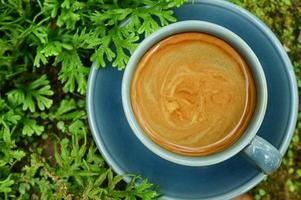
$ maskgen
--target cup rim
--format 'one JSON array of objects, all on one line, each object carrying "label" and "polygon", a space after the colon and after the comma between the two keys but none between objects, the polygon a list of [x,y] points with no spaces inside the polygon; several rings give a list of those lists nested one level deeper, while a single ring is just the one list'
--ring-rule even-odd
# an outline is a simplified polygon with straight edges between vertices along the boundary
[{"label": "cup rim", "polygon": [[[267,105],[268,94],[267,89],[267,85],[263,69],[257,57],[248,44],[237,35],[231,31],[219,25],[209,22],[198,20],[188,20],[171,24],[160,29],[143,40],[131,56],[125,69],[122,81],[121,92],[123,109],[127,120],[132,130],[141,143],[151,151],[162,158],[177,164],[189,166],[206,166],[216,164],[225,161],[238,153],[246,147],[252,141],[259,129],[264,117]],[[137,64],[143,55],[155,44],[167,37],[182,32],[201,32],[213,35],[222,39],[230,44],[242,55],[250,68],[252,72],[256,87],[257,98],[255,111],[251,120],[247,128],[237,141],[225,149],[219,152],[205,156],[200,156],[194,157],[177,154],[167,150],[157,144],[146,135],[136,119],[132,108],[131,101],[130,90],[132,78]]]}]

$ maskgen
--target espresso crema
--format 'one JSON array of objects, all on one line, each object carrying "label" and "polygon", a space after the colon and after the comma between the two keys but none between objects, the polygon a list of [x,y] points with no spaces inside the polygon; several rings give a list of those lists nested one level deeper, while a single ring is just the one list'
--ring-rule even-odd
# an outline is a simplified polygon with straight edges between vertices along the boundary
[{"label": "espresso crema", "polygon": [[131,85],[131,103],[136,119],[147,136],[160,146],[175,153],[191,156],[203,156],[212,154],[223,150],[235,142],[243,133],[249,123],[255,108],[256,100],[256,91],[251,72],[246,63],[236,50],[223,40],[205,33],[189,32],[174,35],[167,38],[154,45],[140,60],[134,73]]}]

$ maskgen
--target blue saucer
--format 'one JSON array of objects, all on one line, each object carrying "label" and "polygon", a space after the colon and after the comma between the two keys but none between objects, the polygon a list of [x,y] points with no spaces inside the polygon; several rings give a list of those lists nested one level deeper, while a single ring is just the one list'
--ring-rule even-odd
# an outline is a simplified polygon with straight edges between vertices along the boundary
[{"label": "blue saucer", "polygon": [[[183,199],[187,200],[198,199],[229,199],[247,191],[260,182],[265,176],[245,159],[242,155],[238,155],[222,163],[207,167],[188,167],[175,164],[162,159],[154,154],[144,147],[131,131],[123,112],[121,100],[121,82],[123,73],[109,66],[104,69],[96,70],[95,65],[91,71],[88,84],[87,105],[89,121],[95,141],[103,156],[116,173],[121,174],[129,173],[141,175],[152,183],[160,185],[160,192],[165,195],[161,199]],[[268,85],[269,98],[266,116],[258,134],[276,147],[284,154],[292,137],[296,121],[298,104],[297,89],[294,73],[289,59],[280,43],[271,31],[261,22],[248,12],[226,1],[214,0],[205,0],[187,4],[174,10],[176,18],[180,21],[185,20],[204,20],[224,26],[237,34],[246,41],[257,55],[264,69]]]}]

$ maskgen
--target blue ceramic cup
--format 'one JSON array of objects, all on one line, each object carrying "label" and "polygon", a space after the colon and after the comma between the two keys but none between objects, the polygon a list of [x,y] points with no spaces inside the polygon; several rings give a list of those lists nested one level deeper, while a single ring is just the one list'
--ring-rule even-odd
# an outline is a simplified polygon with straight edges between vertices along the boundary
[{"label": "blue ceramic cup", "polygon": [[[127,65],[123,76],[122,85],[122,102],[125,115],[130,126],[137,138],[151,151],[164,159],[181,165],[192,166],[208,166],[222,162],[241,152],[256,166],[260,168],[264,173],[269,174],[276,170],[280,165],[282,156],[279,151],[268,142],[260,137],[256,135],[264,118],[267,105],[268,97],[267,85],[265,75],[261,65],[255,54],[249,46],[236,34],[225,28],[215,24],[203,21],[190,20],[175,23],[164,27],[160,29],[142,41],[135,51],[132,55]],[[148,137],[140,126],[136,119],[132,108],[130,90],[132,78],[136,68],[137,64],[143,55],[154,45],[160,41],[172,35],[185,32],[200,32],[212,35],[224,40],[236,49],[244,59],[252,72],[256,88],[256,107],[252,118],[245,131],[236,142],[224,150],[220,152],[206,156],[195,157],[180,155],[167,150],[158,145]]]}]

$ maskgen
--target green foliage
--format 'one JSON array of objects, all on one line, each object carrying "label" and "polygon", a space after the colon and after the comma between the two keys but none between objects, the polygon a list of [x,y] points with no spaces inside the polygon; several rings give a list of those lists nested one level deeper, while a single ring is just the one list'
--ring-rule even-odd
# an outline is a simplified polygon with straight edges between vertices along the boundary
[{"label": "green foliage", "polygon": [[63,88],[64,92],[74,92],[75,90],[76,85],[77,87],[77,92],[84,94],[86,89],[86,78],[89,72],[88,68],[84,67],[77,52],[75,50],[68,52],[63,52],[57,56],[54,64],[56,65],[61,62],[61,69],[59,73],[58,74],[58,79],[64,84]]},{"label": "green foliage", "polygon": [[5,194],[5,198],[7,198],[7,194],[11,192],[12,189],[10,188],[14,183],[14,181],[10,179],[11,176],[10,175],[4,180],[0,181],[0,193],[4,193]]},{"label": "green foliage", "polygon": [[24,83],[23,84],[19,82],[15,84],[16,89],[11,90],[7,93],[8,100],[12,105],[16,106],[23,105],[22,107],[24,111],[28,110],[28,109],[32,112],[36,112],[36,106],[41,110],[45,110],[45,108],[49,108],[52,104],[52,100],[47,97],[53,95],[53,91],[50,88],[49,82],[46,77],[46,75],[44,75],[32,82],[28,85]]},{"label": "green foliage", "polygon": [[91,0],[87,1],[65,0],[38,0],[34,1],[14,0],[0,0],[0,199],[93,199],[126,199],[130,200],[139,199],[156,199],[158,195],[155,188],[147,180],[133,175],[130,184],[123,183],[123,176],[115,175],[105,163],[94,145],[88,128],[85,107],[85,99],[86,85],[89,68],[94,60],[100,67],[105,67],[107,62],[112,62],[117,69],[122,70],[129,59],[129,53],[134,50],[140,38],[151,33],[160,27],[175,21],[171,8],[183,4],[185,0],[112,0]]},{"label": "green foliage", "polygon": [[[247,9],[256,15],[266,23],[270,27],[280,40],[291,59],[295,71],[299,89],[299,94],[301,87],[301,1],[297,0],[269,0],[271,1],[263,0],[233,0],[231,1]],[[299,115],[296,129],[293,138],[281,167],[274,175],[268,177],[268,179],[254,189],[252,193],[254,194],[256,200],[259,199],[270,200],[297,199],[301,199],[301,164],[300,160],[301,148],[301,143],[300,139],[301,135],[301,114],[299,111]]]},{"label": "green foliage", "polygon": [[23,135],[32,136],[35,132],[38,135],[42,135],[40,134],[44,131],[44,127],[42,126],[37,125],[37,122],[36,121],[32,119],[24,118],[23,120],[23,124],[24,126],[22,132]]},{"label": "green foliage", "polygon": [[[129,184],[124,183],[121,176],[114,174],[98,153],[88,130],[85,103],[86,82],[91,62],[96,62],[98,66],[105,67],[107,62],[112,62],[117,69],[122,70],[141,37],[148,35],[160,27],[176,20],[173,16],[172,7],[180,7],[186,0],[90,0],[86,1],[66,0],[38,0],[34,1],[12,0],[0,0],[0,199],[105,199],[156,199],[158,195],[154,186],[141,177],[133,176]],[[301,2],[297,0],[231,0],[256,14],[260,18],[276,33],[291,57],[299,86],[301,89],[301,43],[298,39],[301,29]],[[301,114],[300,114],[293,141],[280,169],[252,191],[256,199],[301,199],[301,164],[300,159],[301,147],[300,142]]]}]

